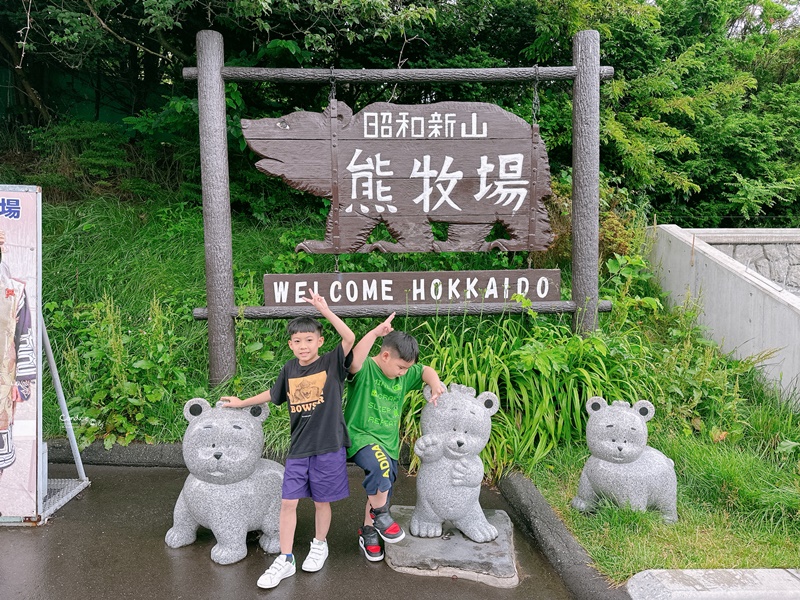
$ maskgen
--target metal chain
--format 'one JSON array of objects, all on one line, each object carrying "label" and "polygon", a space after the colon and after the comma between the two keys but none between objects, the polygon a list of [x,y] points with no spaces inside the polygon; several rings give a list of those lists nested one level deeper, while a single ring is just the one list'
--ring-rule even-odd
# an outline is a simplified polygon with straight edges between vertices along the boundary
[{"label": "metal chain", "polygon": [[538,116],[540,108],[540,101],[538,89],[539,83],[539,69],[538,64],[535,67],[535,75],[533,92],[532,107],[532,121],[533,125],[538,123]]},{"label": "metal chain", "polygon": [[330,68],[330,84],[331,86],[329,96],[329,100],[336,100],[336,83],[334,69],[332,65]]}]

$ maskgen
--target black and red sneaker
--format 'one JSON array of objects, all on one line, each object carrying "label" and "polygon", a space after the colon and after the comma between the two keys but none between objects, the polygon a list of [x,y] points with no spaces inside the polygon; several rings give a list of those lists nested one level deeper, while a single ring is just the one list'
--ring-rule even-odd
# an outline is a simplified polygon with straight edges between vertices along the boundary
[{"label": "black and red sneaker", "polygon": [[359,544],[367,560],[373,562],[377,562],[383,560],[384,554],[380,544],[380,539],[375,527],[365,525],[358,529]]},{"label": "black and red sneaker", "polygon": [[394,521],[389,513],[388,501],[383,507],[370,509],[370,515],[373,520],[374,527],[386,543],[397,543],[405,537],[405,533],[401,527]]}]

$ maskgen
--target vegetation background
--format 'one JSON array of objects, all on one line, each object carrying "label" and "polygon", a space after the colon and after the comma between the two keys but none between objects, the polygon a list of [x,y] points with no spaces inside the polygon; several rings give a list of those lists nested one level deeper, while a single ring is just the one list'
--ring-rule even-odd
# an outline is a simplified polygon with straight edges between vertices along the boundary
[{"label": "vegetation background", "polygon": [[[493,67],[572,64],[572,35],[581,28],[600,31],[602,64],[615,67],[615,78],[601,87],[601,209],[602,295],[615,303],[593,336],[574,337],[564,317],[541,317],[398,319],[394,324],[419,336],[425,361],[450,380],[493,391],[504,401],[484,456],[490,482],[512,467],[530,475],[609,577],[619,582],[645,567],[792,566],[800,549],[800,431],[797,414],[761,380],[755,367],[765,356],[739,362],[721,354],[695,325],[696,306],[666,307],[646,261],[644,225],[655,222],[700,227],[796,227],[800,221],[800,25],[796,0],[458,0],[306,0],[20,0],[0,5],[0,123],[0,182],[43,186],[44,313],[80,444],[179,441],[184,428],[182,405],[190,397],[256,393],[269,385],[288,356],[282,321],[237,321],[238,376],[216,390],[208,387],[205,323],[193,321],[191,310],[205,304],[202,210],[195,83],[182,81],[181,68],[194,65],[196,31],[213,28],[224,35],[227,65],[270,67],[377,68]],[[326,201],[294,190],[257,172],[238,126],[239,120],[325,108],[331,86],[233,82],[226,85],[237,305],[262,304],[261,274],[333,270],[333,257],[293,252],[298,240],[323,237]],[[336,96],[357,111],[370,102],[422,103],[449,100],[492,102],[539,124],[549,152],[554,192],[547,205],[558,238],[548,252],[531,254],[343,255],[338,266],[344,271],[505,268],[561,267],[564,293],[569,294],[571,115],[571,83],[542,81],[525,84],[402,85],[336,84]],[[597,393],[611,400],[650,399],[656,407],[651,443],[675,459],[679,479],[681,524],[670,530],[655,517],[604,508],[594,518],[577,514],[568,507],[586,452],[582,439],[586,399]],[[275,410],[267,423],[268,445],[279,450],[288,444],[286,410]],[[48,436],[64,435],[52,387],[45,382],[45,427]],[[416,439],[421,396],[414,396],[404,416],[404,436]],[[373,324],[351,321],[358,336]]]}]

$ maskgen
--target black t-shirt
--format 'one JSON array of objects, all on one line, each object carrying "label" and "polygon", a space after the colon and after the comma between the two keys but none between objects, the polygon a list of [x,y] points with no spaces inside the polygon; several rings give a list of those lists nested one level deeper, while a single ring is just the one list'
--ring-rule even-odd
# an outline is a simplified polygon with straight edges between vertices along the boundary
[{"label": "black t-shirt", "polygon": [[271,401],[277,405],[289,401],[291,441],[288,458],[299,458],[332,452],[351,445],[344,420],[342,406],[343,384],[352,359],[352,351],[345,358],[342,345],[338,344],[334,350],[324,354],[308,366],[301,366],[297,358],[293,358],[284,365],[271,389]]}]

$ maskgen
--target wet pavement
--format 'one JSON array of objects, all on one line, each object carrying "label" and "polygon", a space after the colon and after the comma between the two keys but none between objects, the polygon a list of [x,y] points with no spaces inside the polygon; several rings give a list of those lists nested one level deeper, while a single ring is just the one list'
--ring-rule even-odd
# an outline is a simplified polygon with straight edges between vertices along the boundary
[{"label": "wet pavement", "polygon": [[[57,511],[47,524],[37,527],[0,527],[0,600],[189,599],[193,600],[238,598],[377,600],[401,597],[417,600],[453,598],[460,600],[515,599],[565,600],[573,597],[531,538],[515,527],[514,542],[520,585],[510,589],[495,588],[482,583],[449,578],[419,576],[395,572],[384,563],[369,563],[362,557],[355,532],[363,515],[365,498],[361,484],[361,472],[355,467],[349,468],[351,497],[333,504],[333,520],[329,536],[330,557],[321,572],[310,574],[301,571],[272,590],[260,590],[255,582],[275,557],[261,551],[254,533],[248,543],[248,556],[236,564],[224,566],[211,562],[210,551],[215,542],[212,533],[201,528],[196,543],[180,549],[167,548],[163,538],[172,524],[172,510],[188,473],[187,469],[160,467],[85,466],[92,485]],[[294,549],[301,564],[313,534],[313,503],[305,499],[300,503]],[[392,503],[412,505],[416,502],[415,478],[401,475]],[[497,490],[482,489],[481,507],[504,510],[515,520],[515,513]],[[49,478],[76,478],[74,464],[50,464]]]}]

